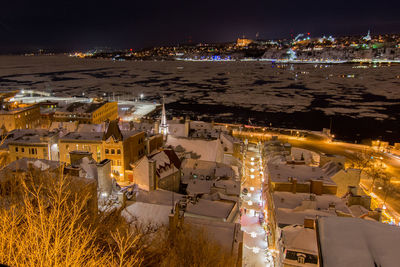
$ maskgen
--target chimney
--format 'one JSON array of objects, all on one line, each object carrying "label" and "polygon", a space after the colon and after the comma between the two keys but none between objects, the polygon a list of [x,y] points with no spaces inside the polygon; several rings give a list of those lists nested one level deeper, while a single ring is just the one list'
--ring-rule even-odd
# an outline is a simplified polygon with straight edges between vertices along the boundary
[{"label": "chimney", "polygon": [[380,208],[378,208],[375,210],[377,215],[377,220],[380,222],[382,222],[382,209]]},{"label": "chimney", "polygon": [[90,152],[84,151],[80,151],[74,150],[76,151],[70,151],[70,163],[71,165],[75,165],[78,164],[79,161],[84,158],[87,157],[90,159],[92,159],[92,153]]},{"label": "chimney", "polygon": [[357,195],[357,188],[354,186],[348,186],[348,193],[354,196]]},{"label": "chimney", "polygon": [[311,180],[310,190],[310,194],[311,193],[318,195],[322,195],[323,191],[323,181],[317,180]]},{"label": "chimney", "polygon": [[149,159],[149,189],[150,191],[155,190],[158,188],[158,184],[156,170],[156,161],[152,159]]},{"label": "chimney", "polygon": [[185,123],[184,121],[185,125],[185,137],[189,137],[190,127],[190,121],[189,117],[185,117]]},{"label": "chimney", "polygon": [[294,192],[294,195],[297,191],[297,180],[296,178],[292,178],[292,179],[291,183],[292,181],[291,190],[293,194]]},{"label": "chimney", "polygon": [[314,226],[315,222],[314,218],[310,217],[305,217],[304,220],[304,228],[310,229],[314,229]]},{"label": "chimney", "polygon": [[97,164],[96,164],[98,176],[98,188],[101,194],[105,193],[103,194],[110,195],[112,192],[112,188],[111,167],[111,160],[107,159],[103,160]]},{"label": "chimney", "polygon": [[126,197],[124,193],[122,192],[118,192],[117,195],[119,203],[121,203],[121,204],[124,209],[126,202]]}]

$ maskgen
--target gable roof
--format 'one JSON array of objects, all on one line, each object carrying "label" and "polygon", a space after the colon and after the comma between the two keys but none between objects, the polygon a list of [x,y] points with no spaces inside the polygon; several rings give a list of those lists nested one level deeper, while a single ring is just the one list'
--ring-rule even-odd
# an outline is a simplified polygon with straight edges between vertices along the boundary
[{"label": "gable roof", "polygon": [[118,122],[120,120],[116,119],[118,120],[113,120],[108,123],[107,129],[103,136],[103,140],[107,140],[108,139],[112,136],[116,141],[123,141],[123,135],[119,127]]}]

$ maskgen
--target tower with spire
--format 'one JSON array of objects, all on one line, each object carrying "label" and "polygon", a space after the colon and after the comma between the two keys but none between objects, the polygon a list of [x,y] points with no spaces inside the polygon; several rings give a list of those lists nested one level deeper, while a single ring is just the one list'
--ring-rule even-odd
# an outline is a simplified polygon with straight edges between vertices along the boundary
[{"label": "tower with spire", "polygon": [[161,123],[159,127],[159,130],[162,135],[163,135],[165,139],[168,133],[168,126],[166,117],[165,102],[165,98],[163,95],[162,108]]}]

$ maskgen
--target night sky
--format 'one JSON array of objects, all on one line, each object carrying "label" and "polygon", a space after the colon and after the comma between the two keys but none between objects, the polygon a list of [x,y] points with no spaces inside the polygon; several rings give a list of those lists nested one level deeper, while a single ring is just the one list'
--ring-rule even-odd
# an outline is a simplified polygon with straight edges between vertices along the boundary
[{"label": "night sky", "polygon": [[320,1],[290,1],[252,0],[240,1],[159,0],[137,1],[87,1],[83,0],[55,1],[11,0],[2,2],[0,8],[0,53],[46,49],[52,49],[68,51],[106,46],[114,48],[130,48],[137,49],[150,46],[174,44],[186,42],[190,39],[194,42],[217,42],[232,41],[243,35],[249,38],[255,38],[257,31],[261,39],[269,39],[289,37],[291,33],[310,32],[313,37],[323,34],[343,35],[348,34],[365,34],[369,28],[372,33],[389,33],[400,32],[400,1]]}]

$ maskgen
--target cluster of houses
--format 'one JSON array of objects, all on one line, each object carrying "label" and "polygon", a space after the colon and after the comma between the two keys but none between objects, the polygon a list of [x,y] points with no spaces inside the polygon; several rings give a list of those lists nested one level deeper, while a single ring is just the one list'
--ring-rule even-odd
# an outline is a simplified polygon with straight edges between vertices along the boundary
[{"label": "cluster of houses", "polygon": [[[5,194],[12,189],[12,175],[43,172],[74,177],[79,184],[90,189],[92,195],[87,206],[93,213],[118,209],[129,224],[157,227],[167,226],[172,232],[186,224],[205,228],[209,237],[237,257],[237,265],[241,266],[243,235],[239,222],[240,214],[239,200],[243,192],[241,186],[241,152],[243,145],[239,139],[233,137],[226,126],[180,118],[167,121],[163,105],[161,120],[136,122],[119,120],[117,102],[72,103],[60,108],[58,103],[45,102],[33,105],[21,105],[12,107],[12,103],[1,100],[3,105],[0,115],[0,128],[3,136],[0,146],[0,159],[11,162],[0,171],[0,191]],[[263,145],[264,179],[262,194],[264,226],[267,233],[269,249],[276,252],[279,263],[288,266],[346,266],[354,257],[343,251],[350,246],[358,247],[358,256],[379,266],[398,257],[391,247],[400,234],[392,226],[381,224],[382,210],[371,210],[371,198],[363,194],[359,187],[360,171],[356,169],[345,169],[345,158],[333,155],[311,155],[273,138]],[[388,242],[375,241],[380,234],[388,237]],[[335,259],[340,257],[343,264],[335,265]],[[379,254],[383,247],[387,254]],[[366,264],[353,266],[375,266]]]},{"label": "cluster of houses", "polygon": [[[204,122],[178,118],[167,121],[164,107],[161,121],[124,122],[116,117],[118,110],[113,107],[115,103],[105,102],[103,103],[75,103],[65,107],[52,110],[57,103],[38,104],[23,108],[24,120],[30,121],[28,110],[35,110],[35,115],[40,121],[27,125],[18,123],[3,125],[3,138],[0,148],[1,154],[7,158],[11,163],[2,169],[4,174],[0,179],[4,188],[10,187],[10,175],[32,172],[52,173],[56,176],[62,174],[87,183],[93,194],[88,205],[92,213],[117,209],[122,209],[122,216],[131,224],[140,224],[151,225],[155,227],[168,226],[172,231],[187,224],[205,228],[209,237],[237,257],[237,261],[240,266],[243,236],[239,222],[240,172],[240,163],[238,159],[242,142],[230,135],[226,127]],[[14,121],[22,120],[17,116],[13,116]],[[3,113],[16,113],[12,109]]]},{"label": "cluster of houses", "polygon": [[[266,162],[264,167],[265,179],[263,186],[264,211],[266,220],[264,226],[268,234],[268,243],[271,250],[276,251],[277,261],[285,266],[392,266],[381,263],[399,258],[389,243],[383,245],[387,251],[387,255],[390,259],[374,254],[367,246],[377,247],[374,240],[387,232],[392,232],[398,237],[400,233],[397,227],[381,223],[382,213],[380,209],[371,210],[371,198],[363,194],[359,187],[360,177],[360,169],[345,169],[345,157],[324,154],[318,155],[319,159],[314,160],[313,155],[305,155],[311,153],[280,142],[275,138],[264,144],[263,151]],[[376,264],[359,265],[359,258],[353,257],[351,251],[355,248],[362,250],[357,252],[362,257],[369,257],[368,261],[376,262]],[[366,232],[361,229],[374,229],[374,233]],[[351,240],[356,237],[358,241]]]}]

